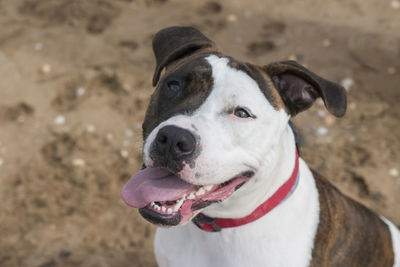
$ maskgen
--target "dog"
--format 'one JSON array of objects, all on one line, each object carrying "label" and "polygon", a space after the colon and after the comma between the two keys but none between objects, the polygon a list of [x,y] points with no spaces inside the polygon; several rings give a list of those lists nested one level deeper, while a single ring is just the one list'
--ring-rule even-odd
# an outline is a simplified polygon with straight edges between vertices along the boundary
[{"label": "dog", "polygon": [[248,266],[391,266],[400,267],[400,231],[389,221],[342,194],[324,178],[308,167],[298,154],[293,131],[289,124],[290,118],[310,107],[317,98],[322,98],[327,111],[340,118],[346,112],[346,93],[343,87],[321,77],[294,61],[275,62],[264,66],[241,62],[218,51],[214,43],[193,27],[169,27],[158,32],[152,41],[156,62],[153,84],[156,88],[150,100],[143,124],[143,168],[124,185],[121,192],[122,199],[130,206],[135,207],[146,220],[161,227],[157,229],[154,246],[158,266],[215,266],[219,267]]}]

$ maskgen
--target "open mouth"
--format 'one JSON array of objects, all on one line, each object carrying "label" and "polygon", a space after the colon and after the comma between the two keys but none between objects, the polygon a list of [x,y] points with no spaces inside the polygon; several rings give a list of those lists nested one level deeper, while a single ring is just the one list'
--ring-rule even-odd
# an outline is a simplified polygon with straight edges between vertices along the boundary
[{"label": "open mouth", "polygon": [[181,224],[190,220],[202,209],[213,203],[223,201],[229,197],[241,186],[248,180],[252,173],[246,172],[220,184],[212,185],[194,185],[184,181],[167,170],[163,168],[146,168],[133,175],[131,179],[125,184],[121,192],[122,199],[130,206],[138,208],[141,215],[153,224],[168,226],[173,226]]}]

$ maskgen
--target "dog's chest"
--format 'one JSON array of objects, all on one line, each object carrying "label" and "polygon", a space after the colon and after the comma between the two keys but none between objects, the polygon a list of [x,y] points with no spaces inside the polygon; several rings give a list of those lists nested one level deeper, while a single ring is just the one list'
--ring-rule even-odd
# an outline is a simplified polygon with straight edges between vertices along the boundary
[{"label": "dog's chest", "polygon": [[266,216],[250,224],[230,229],[224,229],[220,232],[214,233],[204,232],[191,223],[184,226],[170,229],[158,229],[155,241],[155,251],[159,266],[227,266],[231,267],[238,266],[308,266],[311,258],[314,237],[318,224],[319,208],[318,195],[313,178],[307,177],[307,173],[303,173],[297,190],[291,197]]}]

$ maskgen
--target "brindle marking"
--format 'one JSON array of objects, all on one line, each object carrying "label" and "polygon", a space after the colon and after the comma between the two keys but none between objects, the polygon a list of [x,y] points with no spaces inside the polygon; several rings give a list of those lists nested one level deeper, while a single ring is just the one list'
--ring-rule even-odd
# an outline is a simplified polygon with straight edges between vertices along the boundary
[{"label": "brindle marking", "polygon": [[361,204],[344,195],[335,187],[319,174],[313,171],[319,195],[320,207],[320,220],[314,243],[314,247],[310,267],[362,267],[392,267],[394,263],[394,255],[392,245],[391,236],[387,225],[375,214]]}]

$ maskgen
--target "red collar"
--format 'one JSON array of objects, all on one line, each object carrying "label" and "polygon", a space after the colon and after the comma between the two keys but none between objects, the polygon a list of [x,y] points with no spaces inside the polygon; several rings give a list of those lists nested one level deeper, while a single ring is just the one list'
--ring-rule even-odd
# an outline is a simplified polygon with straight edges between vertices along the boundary
[{"label": "red collar", "polygon": [[299,164],[299,157],[296,149],[296,154],[295,165],[294,169],[289,179],[269,198],[263,203],[255,209],[252,213],[247,216],[240,218],[232,219],[234,218],[216,218],[210,217],[200,213],[191,220],[196,225],[201,229],[208,232],[217,232],[224,228],[229,228],[236,227],[250,223],[260,218],[268,213],[282,202],[294,189],[296,185],[296,181],[298,180]]}]

